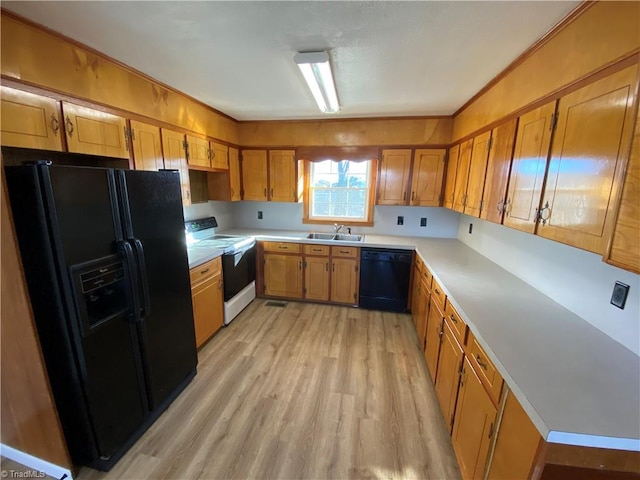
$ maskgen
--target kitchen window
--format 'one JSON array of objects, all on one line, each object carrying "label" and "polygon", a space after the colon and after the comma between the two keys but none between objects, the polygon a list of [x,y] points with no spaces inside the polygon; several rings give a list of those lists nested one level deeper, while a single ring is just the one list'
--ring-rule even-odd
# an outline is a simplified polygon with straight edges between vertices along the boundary
[{"label": "kitchen window", "polygon": [[373,203],[375,188],[375,176],[377,165],[376,160],[332,160],[326,159],[321,161],[305,161],[305,168],[304,223],[332,224],[337,222],[346,224],[373,225]]}]

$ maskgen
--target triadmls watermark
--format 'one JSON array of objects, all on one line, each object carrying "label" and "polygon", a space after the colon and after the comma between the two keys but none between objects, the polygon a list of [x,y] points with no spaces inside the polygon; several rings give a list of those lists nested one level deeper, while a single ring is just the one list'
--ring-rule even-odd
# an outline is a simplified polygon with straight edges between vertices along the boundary
[{"label": "triadmls watermark", "polygon": [[10,470],[12,469],[6,470],[4,469],[0,471],[0,477],[4,479],[5,478],[42,478],[47,477],[45,473],[41,471],[29,469],[30,470]]}]

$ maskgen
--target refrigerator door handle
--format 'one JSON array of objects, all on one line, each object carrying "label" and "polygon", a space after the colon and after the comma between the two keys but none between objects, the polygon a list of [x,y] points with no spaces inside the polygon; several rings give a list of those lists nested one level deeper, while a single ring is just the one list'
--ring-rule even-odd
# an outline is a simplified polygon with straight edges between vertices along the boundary
[{"label": "refrigerator door handle", "polygon": [[128,316],[129,321],[132,323],[137,323],[140,311],[140,302],[138,297],[137,288],[138,281],[136,272],[133,266],[135,261],[132,247],[127,241],[118,241],[118,249],[122,251],[126,257],[127,271],[130,281],[130,294],[133,307],[131,312]]},{"label": "refrigerator door handle", "polygon": [[136,249],[138,261],[139,274],[140,276],[143,293],[144,310],[141,316],[141,318],[147,317],[150,313],[151,309],[151,305],[147,273],[144,252],[144,248],[142,243],[139,239],[134,237],[132,241]]}]

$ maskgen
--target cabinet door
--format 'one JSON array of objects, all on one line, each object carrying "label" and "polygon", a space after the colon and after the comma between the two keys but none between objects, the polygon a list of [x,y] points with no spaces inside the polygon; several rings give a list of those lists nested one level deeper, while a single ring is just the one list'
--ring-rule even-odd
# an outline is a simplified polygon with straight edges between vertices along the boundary
[{"label": "cabinet door", "polygon": [[453,209],[463,214],[467,198],[467,188],[473,141],[474,140],[469,140],[461,144],[456,175],[454,194],[454,202]]},{"label": "cabinet door", "polygon": [[158,127],[150,125],[133,120],[131,120],[131,133],[133,149],[135,170],[143,170],[156,171],[164,168],[160,131]]},{"label": "cabinet door", "polygon": [[302,256],[298,255],[290,255],[264,254],[264,273],[265,295],[270,296],[293,298],[302,298],[303,294],[303,278],[302,267],[303,265]]},{"label": "cabinet door", "polygon": [[460,151],[460,145],[454,145],[449,151],[447,166],[446,177],[443,196],[443,206],[450,209],[453,209],[455,193],[455,186],[458,163]]},{"label": "cabinet door", "polygon": [[341,303],[353,305],[358,303],[358,286],[359,280],[358,261],[354,259],[342,258],[333,258],[331,261],[331,301],[335,303]]},{"label": "cabinet door", "polygon": [[191,205],[191,196],[189,175],[185,147],[185,136],[181,133],[165,129],[161,129],[162,142],[164,155],[164,164],[166,169],[174,169],[179,171],[181,181],[183,205]]},{"label": "cabinet door", "polygon": [[211,168],[209,142],[205,139],[189,135],[186,135],[188,157],[188,164],[190,165]]},{"label": "cabinet door", "polygon": [[420,294],[421,272],[416,262],[414,269],[412,288],[412,295],[411,306],[412,320],[417,331],[418,320],[420,313],[420,303],[421,301]]},{"label": "cabinet door", "polygon": [[223,307],[222,273],[220,272],[192,288],[192,298],[194,313],[194,320],[196,340],[196,346],[199,347],[215,333],[223,324],[223,315],[224,317]]},{"label": "cabinet door", "polygon": [[304,267],[305,277],[305,284],[304,291],[306,299],[322,301],[329,301],[330,293],[329,257],[310,257],[305,257]]},{"label": "cabinet door", "polygon": [[440,206],[442,195],[444,172],[444,158],[446,151],[444,150],[416,149],[414,156],[412,175],[412,181],[410,205],[415,206]]},{"label": "cabinet door", "polygon": [[633,66],[584,87],[560,99],[558,107],[558,121],[552,147],[548,173],[539,219],[537,235],[603,255],[614,220],[614,200],[617,199],[633,130],[633,113],[632,108],[635,98],[637,66]]},{"label": "cabinet door", "polygon": [[27,92],[0,86],[1,105],[0,112],[1,117],[0,134],[1,145],[6,146],[62,151],[59,108],[59,104],[56,100]]},{"label": "cabinet door", "polygon": [[456,407],[452,438],[453,445],[463,479],[468,480],[482,478],[492,435],[497,411],[468,360],[465,358]]},{"label": "cabinet door", "polygon": [[491,130],[474,138],[470,162],[465,202],[464,203],[464,213],[471,216],[479,217],[483,206],[482,202],[489,150],[491,139]]},{"label": "cabinet door", "polygon": [[266,150],[242,150],[242,174],[243,196],[243,200],[263,201],[267,201],[267,154]]},{"label": "cabinet door", "polygon": [[79,106],[66,102],[62,102],[65,130],[68,148],[70,152],[121,158],[129,158],[128,143],[125,137],[126,123],[124,118],[88,108]]},{"label": "cabinet door", "polygon": [[430,301],[428,318],[426,332],[425,359],[433,382],[435,383],[437,378],[436,376],[441,340],[444,317],[442,312],[437,304],[433,301],[433,297]]},{"label": "cabinet door", "polygon": [[439,355],[437,378],[435,386],[436,392],[445,420],[451,429],[453,425],[455,406],[457,398],[460,375],[464,355],[463,350],[449,326],[444,321],[444,332]]},{"label": "cabinet door", "polygon": [[239,157],[239,153],[238,149],[230,147],[228,152],[229,164],[229,173],[230,195],[230,201],[239,201],[242,199],[241,194],[240,166]]},{"label": "cabinet door", "polygon": [[426,331],[428,319],[429,304],[428,303],[429,295],[427,287],[424,279],[421,279],[419,283],[418,294],[418,314],[416,320],[416,328],[419,344],[421,351],[424,351],[426,338]]},{"label": "cabinet door", "polygon": [[480,213],[480,218],[499,224],[502,223],[503,214],[507,191],[508,180],[511,167],[511,163],[515,138],[517,119],[513,119],[497,127],[492,130],[492,138],[488,161],[483,194],[483,207]]},{"label": "cabinet door", "polygon": [[211,162],[211,167],[218,169],[229,169],[229,147],[215,142],[210,142]]},{"label": "cabinet door", "polygon": [[378,184],[378,188],[377,205],[407,205],[407,191],[409,183],[409,177],[411,165],[411,149],[391,149],[382,151],[382,159],[380,169],[380,176]]},{"label": "cabinet door", "polygon": [[549,151],[551,135],[551,129],[555,112],[556,102],[553,101],[520,117],[518,121],[518,129],[509,182],[508,193],[505,208],[504,225],[531,233],[535,232],[536,225],[535,220],[540,201]]},{"label": "cabinet door", "polygon": [[294,202],[297,200],[296,195],[296,172],[295,151],[291,150],[271,150],[269,153],[269,178],[270,184],[269,197],[270,201],[281,202]]},{"label": "cabinet door", "polygon": [[640,273],[640,109],[636,123],[631,152],[627,166],[620,204],[609,251],[606,262],[636,273]]}]

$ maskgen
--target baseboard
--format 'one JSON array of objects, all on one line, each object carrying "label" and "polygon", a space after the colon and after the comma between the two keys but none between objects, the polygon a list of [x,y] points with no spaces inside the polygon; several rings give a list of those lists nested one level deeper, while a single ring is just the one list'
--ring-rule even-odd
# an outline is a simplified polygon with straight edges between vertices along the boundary
[{"label": "baseboard", "polygon": [[[68,480],[73,480],[71,471],[67,469],[51,463],[3,444],[0,444],[0,455],[8,459],[10,459],[36,471],[43,472],[49,476],[54,478]],[[4,471],[2,477],[5,478]]]}]

